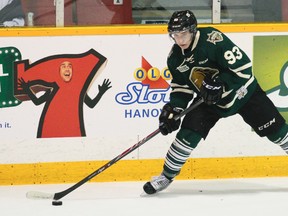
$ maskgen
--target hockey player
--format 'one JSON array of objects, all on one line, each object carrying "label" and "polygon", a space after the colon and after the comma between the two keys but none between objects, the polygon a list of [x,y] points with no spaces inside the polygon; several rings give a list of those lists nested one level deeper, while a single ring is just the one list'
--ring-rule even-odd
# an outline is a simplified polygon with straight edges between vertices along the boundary
[{"label": "hockey player", "polygon": [[[167,188],[179,173],[182,167],[193,150],[201,140],[206,138],[210,130],[220,118],[228,117],[237,113],[241,115],[244,121],[251,126],[260,137],[266,137],[271,141],[279,145],[288,154],[288,126],[284,119],[259,85],[252,72],[252,65],[250,60],[240,47],[236,45],[224,34],[213,27],[197,28],[197,21],[193,13],[188,10],[174,12],[168,24],[168,31],[170,36],[175,42],[167,58],[167,64],[173,78],[171,84],[170,102],[165,104],[159,117],[159,129],[162,134],[166,135],[178,129],[180,125],[180,120],[174,121],[173,116],[177,115],[188,106],[189,102],[195,101],[202,96],[204,102],[190,112],[184,117],[180,128],[166,155],[162,173],[148,182],[142,187],[147,194],[153,194]],[[195,93],[197,95],[196,99],[192,100]]]}]

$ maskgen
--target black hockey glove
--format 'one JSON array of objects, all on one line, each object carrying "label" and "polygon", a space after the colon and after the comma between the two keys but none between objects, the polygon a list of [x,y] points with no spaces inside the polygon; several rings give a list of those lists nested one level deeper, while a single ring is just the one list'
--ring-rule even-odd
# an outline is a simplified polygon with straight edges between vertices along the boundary
[{"label": "black hockey glove", "polygon": [[204,100],[205,103],[209,105],[215,104],[221,99],[223,91],[223,83],[221,80],[217,79],[212,79],[211,76],[205,76],[204,81],[203,79],[202,84],[200,90],[200,95]]},{"label": "black hockey glove", "polygon": [[162,111],[159,117],[159,128],[160,132],[164,135],[171,133],[179,128],[181,121],[180,119],[176,120],[175,121],[174,117],[180,114],[183,110],[184,109],[172,107],[170,103],[168,103],[163,106]]}]

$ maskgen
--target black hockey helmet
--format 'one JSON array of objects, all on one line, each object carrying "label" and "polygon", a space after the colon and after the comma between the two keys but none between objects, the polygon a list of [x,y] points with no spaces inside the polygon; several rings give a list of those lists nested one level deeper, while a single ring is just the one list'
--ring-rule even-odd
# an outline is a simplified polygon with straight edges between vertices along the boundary
[{"label": "black hockey helmet", "polygon": [[168,31],[170,35],[173,33],[179,32],[183,31],[188,30],[195,35],[197,30],[197,20],[194,14],[189,10],[184,10],[182,11],[175,11],[172,15],[168,23]]}]

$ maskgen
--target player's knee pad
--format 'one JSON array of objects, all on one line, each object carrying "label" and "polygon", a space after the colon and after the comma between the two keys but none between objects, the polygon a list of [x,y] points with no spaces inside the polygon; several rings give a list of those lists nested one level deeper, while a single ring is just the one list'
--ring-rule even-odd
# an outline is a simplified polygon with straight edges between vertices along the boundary
[{"label": "player's knee pad", "polygon": [[196,147],[202,138],[202,136],[196,132],[193,132],[195,131],[189,129],[181,128],[177,134],[175,139],[187,146],[193,149]]},{"label": "player's knee pad", "polygon": [[278,131],[274,133],[267,136],[268,139],[276,144],[278,144],[281,148],[287,152],[288,150],[288,125],[286,124],[284,124]]}]

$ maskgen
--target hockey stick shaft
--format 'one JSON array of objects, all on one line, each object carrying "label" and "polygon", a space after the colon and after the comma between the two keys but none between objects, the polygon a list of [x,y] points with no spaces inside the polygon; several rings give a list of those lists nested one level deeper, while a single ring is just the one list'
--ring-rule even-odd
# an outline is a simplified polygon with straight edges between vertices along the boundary
[{"label": "hockey stick shaft", "polygon": [[[53,198],[54,200],[58,200],[62,198],[76,189],[96,176],[101,173],[108,168],[136,149],[138,148],[151,139],[161,132],[157,129],[141,140],[137,143],[132,146],[119,155],[114,158],[92,173],[77,183],[73,185],[69,188],[63,191],[54,194],[50,194],[38,192],[28,192],[26,196],[29,198],[40,199],[49,199]],[[203,102],[203,99],[200,99],[200,100],[196,102],[188,108],[186,109],[177,116],[175,117],[176,121],[198,106]]]}]

